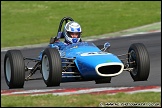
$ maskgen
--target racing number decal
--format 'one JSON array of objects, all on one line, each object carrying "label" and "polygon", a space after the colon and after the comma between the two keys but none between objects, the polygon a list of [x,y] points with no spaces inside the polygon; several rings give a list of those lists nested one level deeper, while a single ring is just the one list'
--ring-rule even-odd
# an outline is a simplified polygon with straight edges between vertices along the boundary
[{"label": "racing number decal", "polygon": [[100,55],[107,55],[109,53],[105,52],[88,52],[86,53],[82,53],[81,56],[87,56]]}]

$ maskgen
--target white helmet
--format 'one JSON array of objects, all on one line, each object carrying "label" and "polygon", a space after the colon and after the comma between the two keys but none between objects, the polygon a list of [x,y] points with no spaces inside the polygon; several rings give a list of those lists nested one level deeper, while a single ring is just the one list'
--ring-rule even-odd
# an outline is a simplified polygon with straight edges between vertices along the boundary
[{"label": "white helmet", "polygon": [[[67,23],[66,24],[64,28],[63,34],[65,37],[65,41],[71,43],[76,43],[80,41],[81,30],[81,26],[76,22],[72,21],[70,21]],[[69,33],[70,32],[79,32],[78,38],[72,38]]]}]

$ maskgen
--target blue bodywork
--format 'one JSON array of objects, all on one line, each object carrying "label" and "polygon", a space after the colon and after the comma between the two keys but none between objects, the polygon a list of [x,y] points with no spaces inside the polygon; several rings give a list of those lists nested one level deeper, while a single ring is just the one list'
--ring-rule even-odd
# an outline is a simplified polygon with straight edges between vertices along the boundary
[{"label": "blue bodywork", "polygon": [[[73,58],[74,60],[75,65],[77,68],[77,70],[80,74],[80,76],[75,76],[72,74],[62,74],[62,82],[75,81],[81,78],[85,80],[97,79],[102,78],[96,72],[95,67],[99,64],[115,62],[122,63],[118,57],[111,53],[101,51],[97,46],[90,42],[83,42],[75,43],[67,45],[66,43],[62,42],[56,42],[52,44],[47,45],[49,46],[47,47],[53,48],[57,48],[60,54],[61,59],[62,57],[62,62],[64,62],[66,60],[63,58]],[[65,72],[71,72],[73,71],[72,68],[70,68]],[[42,59],[42,51],[39,57],[39,59]],[[62,66],[64,66],[67,65],[62,63]]]}]

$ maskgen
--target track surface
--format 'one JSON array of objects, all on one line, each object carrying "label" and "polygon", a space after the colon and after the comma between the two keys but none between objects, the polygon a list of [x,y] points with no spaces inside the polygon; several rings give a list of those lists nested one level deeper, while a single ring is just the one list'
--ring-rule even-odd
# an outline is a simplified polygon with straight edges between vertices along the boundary
[{"label": "track surface", "polygon": [[[93,42],[100,48],[102,48],[104,43],[106,42],[110,42],[111,46],[110,50],[109,51],[117,55],[123,54],[127,52],[129,47],[132,43],[144,43],[149,53],[150,59],[150,74],[148,80],[149,81],[144,81],[134,82],[130,75],[127,71],[125,71],[118,76],[112,78],[111,83],[105,84],[95,84],[95,82],[93,81],[79,82],[75,82],[61,83],[59,87],[46,87],[46,86],[43,80],[33,80],[25,82],[24,87],[24,88],[18,90],[22,90],[45,89],[56,89],[83,88],[94,88],[113,87],[126,87],[145,86],[161,86],[161,32],[157,32],[159,33],[141,34],[125,37],[113,38],[101,39]],[[42,47],[38,48],[29,48],[23,49],[21,50],[23,54],[24,57],[30,57],[34,58],[38,56],[40,51],[41,51],[46,47]],[[1,90],[8,90],[8,87],[5,81],[4,74],[4,58],[5,52],[1,52]],[[41,75],[39,72],[35,72],[37,73],[32,77],[41,77]]]}]

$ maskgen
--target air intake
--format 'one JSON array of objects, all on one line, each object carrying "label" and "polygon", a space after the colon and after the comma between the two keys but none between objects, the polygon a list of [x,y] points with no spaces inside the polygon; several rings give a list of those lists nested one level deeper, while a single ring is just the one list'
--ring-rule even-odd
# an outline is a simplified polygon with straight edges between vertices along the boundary
[{"label": "air intake", "polygon": [[121,63],[105,63],[97,65],[95,69],[96,69],[97,74],[101,76],[114,76],[118,75],[123,71],[124,67],[125,66]]},{"label": "air intake", "polygon": [[113,74],[118,73],[121,69],[121,65],[109,65],[107,66],[103,66],[98,68],[98,71],[102,74]]}]

